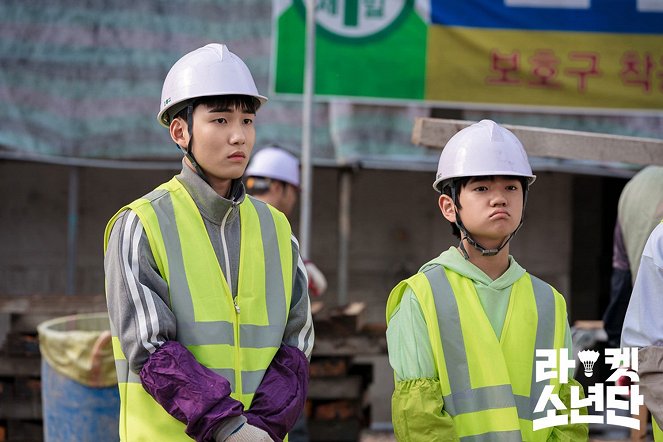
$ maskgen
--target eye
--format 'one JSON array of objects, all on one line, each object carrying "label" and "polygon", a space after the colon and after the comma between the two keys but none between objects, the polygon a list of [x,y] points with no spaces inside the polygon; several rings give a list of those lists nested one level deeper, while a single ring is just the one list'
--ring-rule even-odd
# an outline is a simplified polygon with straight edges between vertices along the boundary
[{"label": "eye", "polygon": [[478,186],[474,188],[474,191],[480,192],[484,192],[488,190],[487,186]]},{"label": "eye", "polygon": [[218,118],[213,121],[215,121],[220,124],[226,124],[227,122],[228,121],[224,118]]},{"label": "eye", "polygon": [[253,119],[249,118],[245,118],[243,121],[243,122],[245,125],[249,125],[253,124]]},{"label": "eye", "polygon": [[505,188],[510,191],[515,191],[519,189],[517,185],[510,185]]}]

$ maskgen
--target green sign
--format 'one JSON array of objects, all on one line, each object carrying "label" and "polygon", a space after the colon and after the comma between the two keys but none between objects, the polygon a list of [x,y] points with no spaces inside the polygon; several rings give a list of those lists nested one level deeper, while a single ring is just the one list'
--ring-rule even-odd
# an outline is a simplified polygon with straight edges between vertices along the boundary
[{"label": "green sign", "polygon": [[[413,0],[317,0],[316,5],[316,69],[315,91],[317,95],[371,97],[379,99],[423,99],[425,82],[427,25],[413,8]],[[278,94],[301,94],[303,89],[305,41],[305,0],[274,0],[275,20],[274,30],[276,43],[272,84],[274,92]]]}]

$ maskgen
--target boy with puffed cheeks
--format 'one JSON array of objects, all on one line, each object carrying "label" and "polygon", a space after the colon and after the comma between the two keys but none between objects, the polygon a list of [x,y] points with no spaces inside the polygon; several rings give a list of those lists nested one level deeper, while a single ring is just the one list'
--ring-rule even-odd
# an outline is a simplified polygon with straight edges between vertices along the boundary
[{"label": "boy with puffed cheeks", "polygon": [[438,200],[440,212],[461,242],[422,266],[418,273],[398,284],[391,292],[387,306],[387,338],[390,363],[395,372],[396,387],[392,399],[392,416],[395,433],[398,441],[581,441],[589,439],[587,424],[568,423],[536,430],[536,419],[546,415],[533,412],[546,386],[559,396],[567,409],[557,413],[569,414],[572,385],[579,387],[580,397],[584,397],[581,386],[567,373],[560,373],[561,381],[535,381],[535,354],[537,349],[571,350],[571,339],[564,298],[551,286],[527,273],[509,253],[509,242],[521,226],[529,187],[535,179],[521,143],[510,131],[489,120],[483,120],[460,131],[449,140],[440,157],[434,188],[441,193]]}]

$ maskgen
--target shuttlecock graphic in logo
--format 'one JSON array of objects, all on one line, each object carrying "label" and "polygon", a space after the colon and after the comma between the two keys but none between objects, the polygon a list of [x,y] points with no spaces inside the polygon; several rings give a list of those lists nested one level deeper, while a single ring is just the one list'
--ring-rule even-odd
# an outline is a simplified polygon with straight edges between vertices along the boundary
[{"label": "shuttlecock graphic in logo", "polygon": [[580,361],[583,365],[584,371],[585,376],[590,377],[593,375],[593,369],[594,365],[600,354],[598,351],[590,350],[583,350],[578,353],[578,357]]}]

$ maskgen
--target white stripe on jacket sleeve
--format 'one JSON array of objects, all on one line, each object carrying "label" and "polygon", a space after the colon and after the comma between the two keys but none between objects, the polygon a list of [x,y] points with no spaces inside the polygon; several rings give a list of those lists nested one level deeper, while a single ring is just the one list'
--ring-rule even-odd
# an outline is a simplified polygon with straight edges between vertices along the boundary
[{"label": "white stripe on jacket sleeve", "polygon": [[[123,266],[125,273],[125,277],[129,290],[132,302],[135,308],[138,325],[138,336],[141,344],[149,353],[153,353],[156,349],[154,343],[161,345],[161,341],[155,342],[159,331],[159,324],[155,306],[152,291],[139,281],[139,271],[138,249],[143,230],[142,223],[136,217],[135,212],[130,211],[127,217],[124,230],[121,241],[122,245],[122,249],[121,253]],[[147,326],[148,320],[152,329],[151,340]],[[144,299],[148,310],[147,315],[143,306],[142,299]],[[136,224],[132,235],[130,229],[135,220]]]},{"label": "white stripe on jacket sleeve", "polygon": [[[300,254],[298,253],[297,273],[301,273],[303,275],[305,282],[304,286],[307,294],[306,299],[307,303],[306,320],[304,325],[298,334],[297,346],[301,351],[305,353],[306,357],[310,358],[313,346],[314,334],[311,311],[310,298],[308,295],[308,276],[306,268]],[[293,234],[291,237],[293,243],[296,245],[297,251],[299,250],[299,245],[296,238]]]}]

